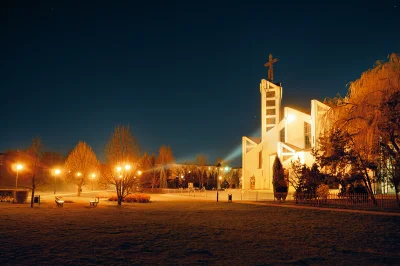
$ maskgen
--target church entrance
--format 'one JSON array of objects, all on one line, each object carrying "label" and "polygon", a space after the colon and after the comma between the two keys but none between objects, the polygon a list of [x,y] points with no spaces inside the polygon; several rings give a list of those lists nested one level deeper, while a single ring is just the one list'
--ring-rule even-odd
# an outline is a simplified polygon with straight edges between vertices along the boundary
[{"label": "church entrance", "polygon": [[255,188],[255,176],[254,175],[250,177],[250,189],[254,190]]}]

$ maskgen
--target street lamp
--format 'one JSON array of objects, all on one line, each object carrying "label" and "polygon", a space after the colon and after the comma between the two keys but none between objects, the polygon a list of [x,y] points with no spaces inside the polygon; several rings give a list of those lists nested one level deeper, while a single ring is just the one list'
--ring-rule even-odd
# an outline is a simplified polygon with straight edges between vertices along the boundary
[{"label": "street lamp", "polygon": [[219,173],[221,165],[219,162],[217,165],[218,173],[216,179],[217,194],[217,203],[218,201],[219,194],[218,191],[218,182],[217,178],[219,177]]},{"label": "street lamp", "polygon": [[16,184],[15,186],[17,189],[18,185],[18,178],[19,172],[23,167],[23,165],[19,164],[17,164],[16,167]]},{"label": "street lamp", "polygon": [[[123,175],[122,170],[125,169],[125,171],[129,171],[131,168],[132,167],[128,164],[126,164],[123,169],[121,166],[117,166],[116,169],[118,173],[119,178],[119,183],[118,181],[117,179],[117,190],[118,192],[118,188],[121,195],[122,193],[122,187]],[[119,184],[119,185],[118,187],[118,182]]]},{"label": "street lamp", "polygon": [[59,169],[55,169],[54,174],[54,194],[56,194],[56,179],[57,175],[59,175],[61,171]]},{"label": "street lamp", "polygon": [[93,181],[96,175],[93,173],[91,176],[92,190],[93,192]]}]

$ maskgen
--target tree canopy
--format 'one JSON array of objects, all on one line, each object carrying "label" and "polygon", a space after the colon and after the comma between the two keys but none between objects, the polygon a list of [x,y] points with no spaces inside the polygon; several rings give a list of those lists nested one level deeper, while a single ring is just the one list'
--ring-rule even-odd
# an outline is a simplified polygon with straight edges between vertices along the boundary
[{"label": "tree canopy", "polygon": [[102,178],[103,183],[114,185],[117,193],[118,203],[120,205],[125,197],[134,191],[135,187],[138,183],[139,178],[137,178],[140,166],[139,155],[139,147],[131,131],[129,126],[121,125],[116,126],[105,148],[105,154],[106,163],[103,167]]},{"label": "tree canopy", "polygon": [[92,148],[83,141],[80,141],[70,153],[67,158],[65,164],[65,168],[67,172],[66,178],[76,184],[78,188],[78,196],[80,196],[81,189],[83,185],[87,184],[90,177],[93,173],[98,173],[100,164]]},{"label": "tree canopy", "polygon": [[[390,169],[400,169],[400,115],[400,57],[396,54],[390,54],[388,62],[378,61],[375,67],[364,72],[358,80],[351,82],[346,97],[337,97],[324,102],[331,107],[326,114],[326,122],[324,135],[321,139],[320,159],[335,156],[347,167],[357,174],[362,174],[364,183],[372,198],[373,194],[371,183],[374,181],[370,171],[376,171],[380,160],[389,161]],[[397,195],[400,178],[400,171],[395,170],[391,176]],[[330,138],[335,135],[343,140],[342,153],[347,156],[339,156],[338,144],[333,142]]]}]

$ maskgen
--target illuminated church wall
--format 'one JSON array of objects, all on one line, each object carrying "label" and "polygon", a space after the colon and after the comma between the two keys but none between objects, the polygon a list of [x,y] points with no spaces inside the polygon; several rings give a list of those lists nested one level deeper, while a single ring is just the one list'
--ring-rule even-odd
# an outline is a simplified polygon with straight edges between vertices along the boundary
[{"label": "illuminated church wall", "polygon": [[328,108],[326,105],[316,100],[311,100],[311,114],[304,113],[293,108],[284,107],[282,116],[280,112],[281,108],[282,90],[281,86],[262,79],[260,84],[261,104],[261,139],[250,138],[246,136],[242,137],[242,169],[243,173],[242,178],[243,189],[252,189],[273,190],[272,183],[272,168],[275,156],[279,157],[283,165],[286,169],[290,168],[291,161],[299,159],[303,163],[310,165],[315,161],[311,153],[311,149],[317,144],[316,140],[321,130],[321,116]]}]

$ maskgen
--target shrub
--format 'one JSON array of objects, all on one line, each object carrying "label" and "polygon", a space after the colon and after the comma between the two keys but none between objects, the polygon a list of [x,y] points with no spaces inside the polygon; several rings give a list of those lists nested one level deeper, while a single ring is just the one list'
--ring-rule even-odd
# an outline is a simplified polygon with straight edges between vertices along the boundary
[{"label": "shrub", "polygon": [[134,194],[129,194],[131,195],[127,195],[124,199],[123,201],[126,202],[137,202],[136,195]]},{"label": "shrub", "polygon": [[117,201],[118,199],[117,195],[116,194],[114,195],[109,196],[109,201]]},{"label": "shrub", "polygon": [[142,203],[146,203],[150,201],[150,195],[144,194],[136,194],[137,196],[137,202]]},{"label": "shrub", "polygon": [[318,186],[316,192],[317,196],[322,199],[327,199],[327,197],[328,197],[330,193],[329,190],[329,186],[325,184],[322,184]]},{"label": "shrub", "polygon": [[[150,201],[150,195],[139,193],[141,194],[130,194],[126,196],[123,200],[123,202],[133,202],[142,203],[146,203]],[[117,201],[118,199],[116,194],[109,197],[109,201]]]}]

